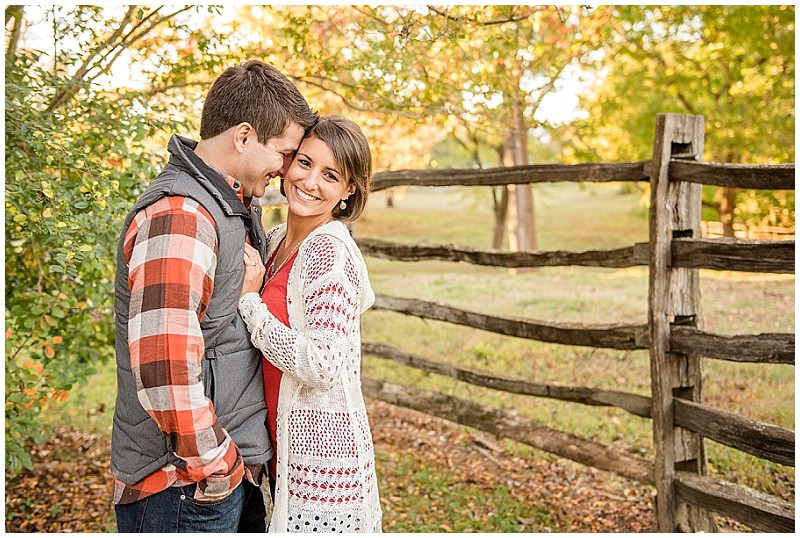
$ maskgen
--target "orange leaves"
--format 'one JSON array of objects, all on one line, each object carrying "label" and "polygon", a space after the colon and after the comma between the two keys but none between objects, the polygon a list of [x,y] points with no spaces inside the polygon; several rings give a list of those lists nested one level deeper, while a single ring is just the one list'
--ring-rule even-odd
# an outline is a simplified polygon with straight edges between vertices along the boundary
[{"label": "orange leaves", "polygon": [[45,355],[48,359],[52,359],[55,355],[55,349],[51,346],[60,344],[63,342],[63,338],[59,335],[52,338],[52,340],[45,340],[42,345]]},{"label": "orange leaves", "polygon": [[9,328],[5,333],[5,338],[7,339],[11,337],[13,333],[13,329],[11,328]]},{"label": "orange leaves", "polygon": [[23,368],[36,370],[35,371],[40,374],[44,372],[44,368],[43,365],[36,363],[32,360],[28,360],[23,363]]}]

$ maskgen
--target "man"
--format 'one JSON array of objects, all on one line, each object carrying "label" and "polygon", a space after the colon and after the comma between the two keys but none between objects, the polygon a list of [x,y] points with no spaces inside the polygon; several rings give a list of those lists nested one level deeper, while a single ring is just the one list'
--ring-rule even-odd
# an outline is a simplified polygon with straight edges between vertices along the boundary
[{"label": "man", "polygon": [[115,294],[117,375],[118,391],[113,425],[111,467],[115,483],[114,502],[119,532],[264,532],[266,512],[259,485],[265,465],[273,453],[266,427],[260,353],[252,347],[247,330],[236,309],[244,276],[243,251],[246,240],[264,256],[266,245],[258,201],[272,178],[285,173],[304,133],[318,119],[293,84],[276,69],[255,59],[225,71],[211,86],[203,107],[199,143],[174,134],[169,142],[170,161],[139,199],[125,221],[119,242]]}]

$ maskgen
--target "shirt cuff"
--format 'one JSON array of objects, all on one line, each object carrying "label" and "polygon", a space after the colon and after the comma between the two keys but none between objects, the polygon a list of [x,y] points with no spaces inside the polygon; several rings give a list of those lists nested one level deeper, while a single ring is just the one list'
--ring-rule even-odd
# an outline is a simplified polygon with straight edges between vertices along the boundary
[{"label": "shirt cuff", "polygon": [[245,322],[248,322],[262,304],[266,309],[266,306],[261,299],[260,295],[255,292],[248,292],[240,298],[238,305],[238,310]]}]

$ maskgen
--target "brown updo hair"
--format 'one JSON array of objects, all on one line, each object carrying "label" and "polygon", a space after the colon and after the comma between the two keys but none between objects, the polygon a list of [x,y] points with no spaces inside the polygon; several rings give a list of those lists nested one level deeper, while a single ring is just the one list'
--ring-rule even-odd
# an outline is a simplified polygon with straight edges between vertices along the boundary
[{"label": "brown updo hair", "polygon": [[[350,120],[338,115],[332,115],[319,118],[316,124],[305,132],[304,139],[315,137],[326,143],[331,150],[337,163],[342,169],[348,187],[354,184],[355,192],[346,199],[346,207],[343,211],[337,203],[332,212],[333,219],[349,222],[355,221],[362,213],[366,205],[368,196],[372,186],[372,160],[371,153],[367,139],[357,124]],[[281,193],[285,196],[284,183],[282,178],[280,188]]]}]

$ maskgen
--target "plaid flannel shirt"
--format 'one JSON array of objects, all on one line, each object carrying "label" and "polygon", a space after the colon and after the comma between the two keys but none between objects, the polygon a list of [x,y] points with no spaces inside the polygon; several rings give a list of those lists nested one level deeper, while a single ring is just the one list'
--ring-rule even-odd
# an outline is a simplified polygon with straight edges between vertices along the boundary
[{"label": "plaid flannel shirt", "polygon": [[[222,498],[230,494],[245,478],[255,482],[250,470],[245,467],[235,444],[218,422],[212,403],[204,394],[202,370],[205,348],[200,322],[207,309],[213,290],[217,251],[217,239],[214,220],[208,212],[194,200],[180,196],[167,196],[141,210],[135,217],[124,238],[124,256],[129,268],[129,284],[131,291],[129,326],[130,361],[141,405],[169,438],[174,452],[187,463],[184,470],[169,463],[132,486],[115,479],[113,504],[132,503],[174,485],[197,483],[196,498]],[[240,185],[229,175],[226,182],[243,198]]]}]

